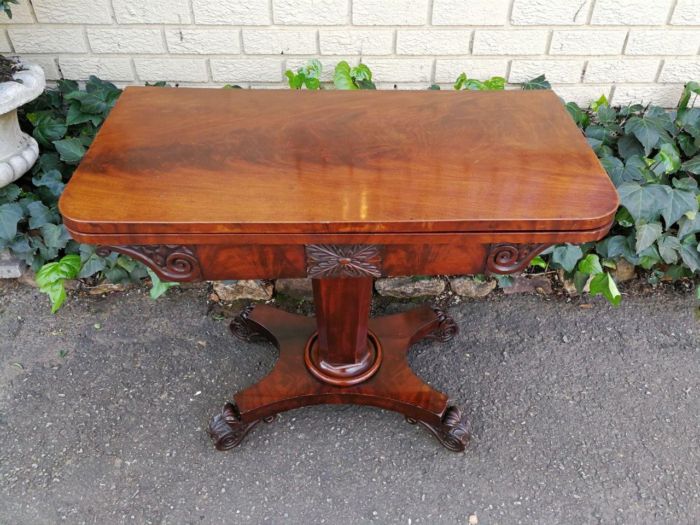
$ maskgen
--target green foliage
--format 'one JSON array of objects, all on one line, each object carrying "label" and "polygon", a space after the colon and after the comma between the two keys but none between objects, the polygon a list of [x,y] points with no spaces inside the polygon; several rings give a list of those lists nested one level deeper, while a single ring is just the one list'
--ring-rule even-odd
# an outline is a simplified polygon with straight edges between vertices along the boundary
[{"label": "green foliage", "polygon": [[36,281],[40,290],[49,296],[51,303],[51,310],[53,314],[58,310],[66,299],[65,279],[74,279],[79,275],[81,261],[79,255],[73,254],[62,257],[59,261],[48,263],[39,270],[36,275]]},{"label": "green foliage", "polygon": [[147,272],[151,280],[152,284],[150,291],[150,297],[154,300],[158,299],[159,297],[163,295],[172,287],[178,286],[180,283],[172,282],[168,282],[162,281],[150,268],[146,268]]},{"label": "green foliage", "polygon": [[466,77],[468,76],[463,72],[458,77],[454,85],[455,90],[489,91],[498,90],[504,90],[506,81],[504,77],[495,76],[487,80],[483,81]]},{"label": "green foliage", "polygon": [[320,79],[322,71],[322,64],[316,59],[310,61],[307,65],[297,69],[297,73],[295,73],[290,70],[285,70],[285,76],[288,80],[289,87],[293,89],[301,89],[304,85],[307,89],[316,90],[321,89]]},{"label": "green foliage", "polygon": [[368,66],[361,64],[355,67],[350,67],[346,61],[341,61],[336,66],[334,72],[333,83],[336,89],[345,90],[368,89],[377,89],[372,80],[372,73]]},{"label": "green foliage", "polygon": [[12,16],[11,5],[9,4],[15,4],[15,5],[19,3],[19,0],[0,0],[0,11],[4,12],[8,17],[8,18],[12,19],[13,14]]},{"label": "green foliage", "polygon": [[[581,291],[587,283],[592,295],[604,295],[612,304],[618,304],[621,296],[608,272],[621,258],[650,271],[650,280],[687,278],[700,271],[698,236],[700,225],[698,178],[700,174],[700,109],[692,107],[700,92],[700,83],[690,82],[682,93],[676,112],[637,104],[613,109],[605,97],[598,99],[587,110],[570,101],[565,107],[599,158],[619,192],[621,203],[611,233],[600,242],[581,245],[557,245],[532,260],[531,269],[563,269]],[[57,211],[57,201],[75,167],[81,160],[99,128],[121,93],[113,84],[91,77],[82,89],[77,82],[64,80],[21,110],[21,124],[40,144],[41,154],[30,175],[0,189],[0,249],[7,248],[34,268],[42,290],[49,294],[54,312],[65,299],[64,279],[85,278],[121,283],[142,279],[151,273],[141,264],[123,255],[98,256],[93,246],[78,244],[70,240]],[[364,63],[354,67],[342,60],[334,69],[333,85],[337,89],[375,89],[371,71]],[[287,71],[285,75],[291,88],[321,89],[321,63],[315,60],[295,72]],[[496,77],[483,81],[468,78],[463,72],[454,84],[456,90],[503,90],[506,79]],[[176,283],[163,283],[152,273],[152,297],[158,297]],[[550,89],[550,84],[542,75],[523,84],[521,89]],[[511,276],[498,276],[499,284],[506,287],[512,283]],[[5,9],[10,0],[0,0],[0,9]],[[153,86],[167,87],[167,83],[159,82]],[[227,84],[226,89],[241,88]]]},{"label": "green foliage", "polygon": [[650,271],[650,281],[656,282],[660,279],[674,280],[700,272],[700,257],[697,234],[700,230],[698,175],[700,171],[700,109],[690,107],[692,97],[700,94],[700,85],[692,82],[686,86],[676,111],[669,111],[653,106],[630,105],[622,108],[613,108],[603,96],[586,111],[571,102],[565,106],[596,153],[618,191],[621,205],[609,236],[599,242],[580,246],[560,245],[550,250],[550,265],[572,275],[576,284],[585,283],[590,275],[590,294],[602,294],[613,304],[619,304],[620,295],[605,267],[613,267],[620,258]]}]

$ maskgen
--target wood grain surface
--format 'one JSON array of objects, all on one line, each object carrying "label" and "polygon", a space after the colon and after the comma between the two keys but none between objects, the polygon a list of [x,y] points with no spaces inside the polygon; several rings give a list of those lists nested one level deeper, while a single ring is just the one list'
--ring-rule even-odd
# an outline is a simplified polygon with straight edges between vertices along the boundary
[{"label": "wood grain surface", "polygon": [[133,236],[170,234],[179,243],[199,244],[198,235],[239,234],[305,234],[483,232],[596,232],[595,237],[610,226],[618,204],[617,195],[603,168],[553,92],[330,91],[179,89],[129,87],[125,90],[63,194],[59,205],[66,225],[77,239],[87,242],[126,243]]}]

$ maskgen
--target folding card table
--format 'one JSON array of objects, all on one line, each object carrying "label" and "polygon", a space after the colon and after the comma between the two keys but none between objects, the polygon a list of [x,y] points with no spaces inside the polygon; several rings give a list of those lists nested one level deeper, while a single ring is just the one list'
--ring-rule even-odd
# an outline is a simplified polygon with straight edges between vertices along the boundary
[{"label": "folding card table", "polygon": [[448,341],[458,330],[447,312],[425,306],[404,313],[369,319],[373,280],[385,276],[473,274],[505,274],[523,271],[535,255],[554,243],[595,241],[607,234],[619,203],[612,183],[556,95],[550,91],[459,92],[421,91],[297,91],[141,88],[126,88],[65,190],[59,205],[67,228],[75,240],[99,245],[99,253],[119,252],[145,263],[162,279],[174,281],[241,279],[312,278],[316,318],[291,314],[265,305],[248,307],[230,324],[234,335],[245,340],[269,340],[279,348],[279,362],[265,379],[241,392],[210,423],[209,432],[218,450],[233,448],[260,421],[271,421],[277,413],[319,403],[353,403],[397,411],[428,429],[450,450],[463,451],[469,439],[468,424],[461,410],[411,372],[406,357],[408,347],[424,338]]}]

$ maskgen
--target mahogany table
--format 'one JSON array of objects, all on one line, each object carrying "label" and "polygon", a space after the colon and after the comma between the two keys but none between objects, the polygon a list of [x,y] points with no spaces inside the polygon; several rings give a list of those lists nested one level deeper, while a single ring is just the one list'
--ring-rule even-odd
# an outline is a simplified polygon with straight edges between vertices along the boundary
[{"label": "mahogany table", "polygon": [[163,279],[176,281],[310,277],[313,281],[316,319],[287,313],[268,306],[249,306],[230,324],[234,335],[246,340],[269,340],[279,347],[279,360],[267,378],[237,394],[211,422],[209,432],[218,450],[234,448],[259,421],[269,421],[280,412],[318,403],[355,403],[397,411],[428,428],[449,450],[462,451],[469,440],[468,424],[460,409],[414,374],[406,363],[407,348],[424,338],[448,341],[458,329],[446,312],[425,306],[405,313],[369,319],[373,279],[383,276],[521,272],[534,256],[553,243],[594,241],[603,237],[611,225],[619,201],[612,184],[554,92],[491,92],[271,91],[140,88],[126,88],[64,192],[59,205],[66,226],[75,240],[100,245],[100,253],[118,252],[142,261]]}]

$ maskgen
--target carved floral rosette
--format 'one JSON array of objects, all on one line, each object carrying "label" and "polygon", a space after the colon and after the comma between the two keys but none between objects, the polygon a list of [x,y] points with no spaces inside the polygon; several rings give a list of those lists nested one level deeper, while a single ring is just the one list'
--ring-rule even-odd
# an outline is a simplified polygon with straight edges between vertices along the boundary
[{"label": "carved floral rosette", "polygon": [[307,276],[315,279],[322,278],[342,278],[381,277],[381,267],[382,259],[380,247],[376,245],[306,245],[307,267]]},{"label": "carved floral rosette", "polygon": [[111,252],[117,252],[131,257],[141,262],[150,268],[161,278],[168,281],[193,281],[201,278],[201,268],[193,250],[189,247],[181,245],[129,245],[125,246],[100,246],[97,250],[97,255],[106,256]]}]

